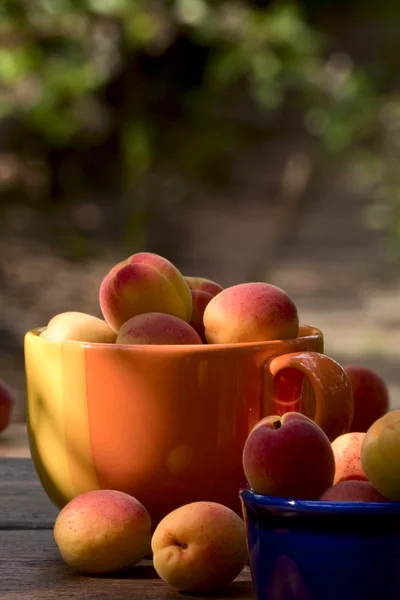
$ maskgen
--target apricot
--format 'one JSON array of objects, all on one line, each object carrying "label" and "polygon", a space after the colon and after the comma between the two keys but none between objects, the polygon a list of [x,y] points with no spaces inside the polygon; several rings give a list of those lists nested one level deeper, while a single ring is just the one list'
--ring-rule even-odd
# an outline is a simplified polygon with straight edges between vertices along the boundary
[{"label": "apricot", "polygon": [[200,501],[185,505],[168,514],[157,526],[151,542],[154,566],[159,576],[167,583],[183,592],[208,593],[225,587],[240,573],[248,558],[244,521],[235,512],[223,505],[211,502]]},{"label": "apricot", "polygon": [[192,296],[193,310],[190,323],[195,330],[196,330],[203,342],[206,342],[204,322],[204,312],[206,307],[212,298],[224,290],[220,285],[210,280],[198,277],[185,277],[191,291]]},{"label": "apricot", "polygon": [[331,444],[327,436],[317,424],[307,417],[298,412],[289,412],[281,416],[267,416],[257,423],[250,433],[245,443],[243,454],[243,466],[246,477],[252,489],[256,492],[261,494],[286,497],[294,499],[318,499],[323,492],[333,484],[335,465],[334,456]]},{"label": "apricot", "polygon": [[281,339],[296,338],[299,325],[297,309],[294,303],[282,289],[270,284],[259,282],[253,282],[236,285],[225,289],[212,299],[207,306],[204,313],[204,322],[206,339],[210,343],[227,343],[258,342]]},{"label": "apricot", "polygon": [[390,501],[400,501],[400,410],[391,410],[372,424],[365,436],[361,450],[361,463],[368,479],[377,490]]},{"label": "apricot", "polygon": [[346,480],[335,484],[325,491],[320,498],[321,501],[334,502],[387,502],[388,500],[375,489],[369,481],[353,480]]},{"label": "apricot", "polygon": [[99,297],[101,309],[105,319],[114,331],[118,332],[122,325],[131,318],[143,313],[154,312],[160,312],[173,315],[187,322],[192,318],[192,298],[190,289],[185,279],[178,269],[167,259],[153,253],[141,252],[134,255],[114,266],[101,282]]},{"label": "apricot", "polygon": [[57,341],[77,341],[89,343],[93,342],[98,343],[114,343],[116,338],[116,334],[104,320],[85,313],[68,311],[54,316],[49,322],[45,330],[41,332],[40,336],[49,339]]},{"label": "apricot", "polygon": [[8,385],[4,380],[0,379],[0,433],[9,425],[12,411],[15,401],[13,393],[11,389]]},{"label": "apricot", "polygon": [[76,497],[65,506],[58,515],[54,527],[54,539],[62,557],[69,566],[83,573],[95,574],[116,572],[132,567],[144,557],[150,546],[151,540],[151,521],[150,516],[145,507],[135,498],[125,493],[111,490],[96,490],[83,493]]},{"label": "apricot", "polygon": [[122,325],[117,336],[116,344],[130,344],[134,345],[143,344],[201,344],[202,342],[199,336],[194,329],[186,322],[174,316],[163,313],[146,313],[135,316]]},{"label": "apricot", "polygon": [[332,447],[335,459],[335,471],[334,484],[347,480],[367,480],[367,478],[361,464],[361,447],[365,436],[365,432],[352,432],[341,435],[332,442]]},{"label": "apricot", "polygon": [[366,432],[371,425],[388,411],[389,405],[389,394],[388,389],[383,379],[373,370],[363,366],[357,365],[347,365],[343,367],[349,378],[352,387],[354,400],[354,415],[350,431],[355,432]]},{"label": "apricot", "polygon": [[192,290],[192,294],[193,310],[191,319],[190,324],[195,330],[198,334],[203,342],[206,343],[207,342],[205,334],[205,330],[203,318],[204,318],[204,312],[207,306],[212,298],[208,293],[197,290]]},{"label": "apricot", "polygon": [[213,297],[223,291],[223,287],[211,280],[205,278],[197,277],[186,276],[185,278],[189,286],[192,291],[201,291],[206,293]]}]

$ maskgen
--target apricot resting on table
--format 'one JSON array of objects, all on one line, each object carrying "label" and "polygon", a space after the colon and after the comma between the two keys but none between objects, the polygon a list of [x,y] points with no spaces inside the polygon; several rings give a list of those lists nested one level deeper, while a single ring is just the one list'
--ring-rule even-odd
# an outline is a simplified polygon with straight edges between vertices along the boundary
[{"label": "apricot resting on table", "polygon": [[266,417],[256,424],[246,440],[243,452],[243,465],[246,477],[252,489],[257,493],[291,498],[316,500],[327,489],[333,484],[335,465],[334,456],[330,441],[321,428],[309,418],[297,412],[289,412],[280,417],[276,416]]},{"label": "apricot resting on table", "polygon": [[76,497],[63,508],[57,517],[54,528],[54,538],[62,557],[69,566],[80,572],[95,574],[116,572],[132,567],[144,557],[150,546],[151,540],[151,522],[150,515],[142,504],[135,498],[122,492],[110,490],[97,490],[83,493]]},{"label": "apricot resting on table", "polygon": [[191,325],[179,318],[163,313],[145,313],[132,318],[122,325],[117,337],[116,343],[121,344],[173,344],[177,345],[188,344],[203,344],[199,336]]},{"label": "apricot resting on table", "polygon": [[77,341],[91,343],[91,342],[100,343],[114,343],[116,338],[116,334],[104,320],[85,313],[68,311],[54,316],[49,322],[46,328],[40,335],[45,338],[57,341]]},{"label": "apricot resting on table", "polygon": [[10,422],[11,415],[15,400],[11,389],[8,385],[4,380],[0,379],[0,432],[6,429]]},{"label": "apricot resting on table", "polygon": [[334,484],[347,480],[367,480],[364,470],[361,464],[361,448],[365,435],[363,432],[352,432],[341,435],[332,442],[332,447],[335,458],[335,471]]},{"label": "apricot resting on table", "polygon": [[389,405],[389,395],[387,387],[382,378],[373,370],[363,366],[357,365],[346,365],[344,368],[349,378],[353,390],[354,404],[354,415],[350,431],[355,432],[366,432],[371,425],[388,411]]},{"label": "apricot resting on table", "polygon": [[392,501],[400,501],[400,410],[391,410],[376,421],[368,430],[364,439],[361,450],[361,463],[368,479],[377,490],[384,496]]},{"label": "apricot resting on table", "polygon": [[337,483],[324,492],[320,498],[321,501],[338,502],[387,502],[388,500],[375,489],[369,481],[353,480],[348,480]]},{"label": "apricot resting on table", "polygon": [[206,339],[210,343],[225,343],[258,342],[293,338],[297,337],[299,324],[297,309],[294,303],[283,290],[273,285],[261,282],[256,282],[236,285],[225,289],[212,299],[207,306],[204,313],[204,322]]},{"label": "apricot resting on table", "polygon": [[193,308],[192,316],[190,322],[193,328],[197,331],[203,342],[205,342],[204,312],[206,307],[212,298],[224,290],[220,285],[208,279],[197,277],[185,277],[191,291],[192,296]]},{"label": "apricot resting on table", "polygon": [[133,317],[143,313],[154,312],[160,312],[173,315],[187,322],[192,318],[192,298],[190,289],[185,279],[178,269],[168,260],[156,254],[141,251],[115,266],[106,276],[101,283],[99,297],[101,309],[106,320],[112,329],[117,332],[126,321]]},{"label": "apricot resting on table", "polygon": [[194,593],[215,591],[228,585],[240,573],[246,562],[248,557],[244,522],[237,514],[223,505],[211,502],[195,502],[179,508],[170,513],[158,524],[151,542],[154,566],[159,576],[167,583],[181,591]]}]

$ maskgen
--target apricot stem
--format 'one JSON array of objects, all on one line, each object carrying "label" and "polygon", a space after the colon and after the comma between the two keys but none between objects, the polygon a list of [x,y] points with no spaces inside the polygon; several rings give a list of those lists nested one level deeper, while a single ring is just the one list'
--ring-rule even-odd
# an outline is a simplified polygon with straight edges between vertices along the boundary
[{"label": "apricot stem", "polygon": [[281,421],[279,420],[275,421],[274,420],[273,425],[274,429],[278,429],[281,428]]}]

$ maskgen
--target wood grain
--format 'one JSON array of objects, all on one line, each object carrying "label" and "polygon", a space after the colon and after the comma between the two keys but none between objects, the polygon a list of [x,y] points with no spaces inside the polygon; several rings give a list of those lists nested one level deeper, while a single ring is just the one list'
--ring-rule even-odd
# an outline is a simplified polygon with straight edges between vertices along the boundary
[{"label": "wood grain", "polygon": [[12,458],[0,458],[0,600],[172,600],[180,598],[184,600],[250,600],[255,598],[249,568],[245,568],[236,580],[222,592],[208,596],[194,596],[181,594],[167,585],[157,576],[151,561],[143,561],[128,572],[114,576],[102,577],[94,577],[79,575],[68,568],[61,558],[54,541],[52,529],[59,510],[50,502],[43,490],[30,459]]},{"label": "wood grain", "polygon": [[181,595],[162,581],[157,575],[150,561],[143,561],[126,573],[110,577],[93,577],[76,574],[63,563],[53,539],[52,531],[1,531],[0,556],[0,600],[28,599],[35,600],[61,600],[66,599],[93,600],[171,600],[179,597],[185,600],[226,600],[249,600],[254,598],[249,569],[245,568],[237,579],[225,591],[208,596]]},{"label": "wood grain", "polygon": [[0,482],[2,482],[6,485],[9,484],[33,482],[36,485],[40,485],[32,460],[29,458],[0,458]]},{"label": "wood grain", "polygon": [[51,529],[59,510],[51,502],[44,491],[38,479],[31,459],[8,458],[1,458],[0,463],[0,529]]}]

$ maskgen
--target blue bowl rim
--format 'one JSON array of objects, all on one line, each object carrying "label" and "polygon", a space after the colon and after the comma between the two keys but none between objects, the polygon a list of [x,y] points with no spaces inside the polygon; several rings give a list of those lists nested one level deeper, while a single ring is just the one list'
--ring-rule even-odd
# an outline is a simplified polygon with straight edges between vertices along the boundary
[{"label": "blue bowl rim", "polygon": [[249,488],[242,488],[239,493],[240,496],[245,505],[250,505],[256,509],[270,509],[275,512],[303,514],[312,514],[319,515],[323,514],[338,515],[352,514],[361,515],[392,515],[400,517],[400,502],[331,502],[316,500],[295,500],[293,499],[259,494]]}]

